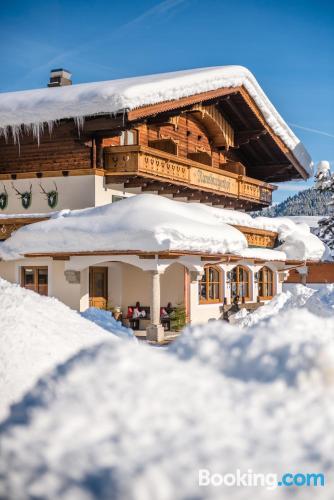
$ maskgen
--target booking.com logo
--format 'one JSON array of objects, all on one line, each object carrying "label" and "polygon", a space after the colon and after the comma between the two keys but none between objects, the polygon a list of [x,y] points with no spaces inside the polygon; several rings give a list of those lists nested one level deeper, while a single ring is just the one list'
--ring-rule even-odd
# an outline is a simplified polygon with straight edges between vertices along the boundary
[{"label": "booking.com logo", "polygon": [[234,472],[222,474],[218,473],[211,473],[211,471],[207,469],[200,469],[198,476],[199,486],[212,486],[217,487],[221,486],[234,487],[264,487],[269,490],[277,489],[277,487],[310,487],[325,486],[325,477],[323,473],[305,473],[298,472],[294,473],[286,472],[280,477],[275,473],[255,473],[250,469],[246,472],[242,472],[239,468]]}]

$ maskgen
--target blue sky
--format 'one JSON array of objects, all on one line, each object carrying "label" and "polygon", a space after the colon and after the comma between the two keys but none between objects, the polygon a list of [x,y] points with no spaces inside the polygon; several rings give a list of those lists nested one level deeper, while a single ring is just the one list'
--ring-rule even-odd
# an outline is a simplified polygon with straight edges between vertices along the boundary
[{"label": "blue sky", "polygon": [[[183,69],[230,64],[244,65],[252,71],[271,100],[305,145],[315,162],[327,158],[334,166],[334,1],[292,0],[288,1],[254,0],[165,0],[161,2],[150,0],[133,1],[95,0],[46,0],[0,1],[1,64],[0,91],[20,90],[46,86],[50,69],[62,66],[72,71],[74,83],[85,82]],[[313,183],[293,182],[281,186],[275,194],[275,201],[279,201]]]}]

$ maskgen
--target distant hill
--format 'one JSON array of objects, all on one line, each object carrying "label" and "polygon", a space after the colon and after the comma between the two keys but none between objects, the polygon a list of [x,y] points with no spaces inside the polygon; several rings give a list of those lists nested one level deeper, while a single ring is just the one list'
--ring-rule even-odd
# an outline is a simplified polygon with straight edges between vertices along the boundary
[{"label": "distant hill", "polygon": [[325,216],[333,213],[333,207],[331,208],[328,204],[332,194],[328,192],[323,192],[310,188],[290,197],[278,204],[262,210],[261,211],[253,212],[252,215],[258,216],[258,215],[271,217],[288,216]]}]

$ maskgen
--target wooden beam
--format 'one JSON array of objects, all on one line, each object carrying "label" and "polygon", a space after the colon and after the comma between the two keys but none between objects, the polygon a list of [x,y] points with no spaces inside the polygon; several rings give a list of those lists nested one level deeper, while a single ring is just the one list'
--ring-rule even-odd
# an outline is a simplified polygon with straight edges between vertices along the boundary
[{"label": "wooden beam", "polygon": [[124,184],[124,187],[129,188],[140,187],[142,188],[147,186],[148,184],[148,179],[141,177],[136,177],[128,179]]},{"label": "wooden beam", "polygon": [[232,99],[229,99],[225,101],[230,109],[238,118],[243,125],[244,125],[247,129],[249,125],[247,121],[238,109],[236,105],[233,103]]},{"label": "wooden beam", "polygon": [[95,142],[96,146],[96,167],[99,168],[103,168],[104,164],[103,157],[103,146],[102,144],[103,142],[101,137],[97,138],[96,138]]},{"label": "wooden beam", "polygon": [[148,182],[147,184],[142,187],[142,191],[146,192],[147,191],[158,191],[162,189],[163,183],[157,182]]},{"label": "wooden beam", "polygon": [[180,193],[181,191],[181,190],[180,186],[176,185],[173,186],[164,188],[159,191],[158,190],[158,194],[165,195],[174,195],[174,193]]},{"label": "wooden beam", "polygon": [[125,121],[126,117],[123,114],[112,117],[109,115],[102,117],[94,117],[92,118],[86,117],[83,127],[83,134],[94,133],[104,131],[111,131],[120,127],[125,129]]},{"label": "wooden beam", "polygon": [[238,132],[235,133],[235,147],[240,147],[240,145],[249,143],[251,141],[260,139],[260,137],[267,134],[267,130],[263,128],[264,129],[250,130]]}]

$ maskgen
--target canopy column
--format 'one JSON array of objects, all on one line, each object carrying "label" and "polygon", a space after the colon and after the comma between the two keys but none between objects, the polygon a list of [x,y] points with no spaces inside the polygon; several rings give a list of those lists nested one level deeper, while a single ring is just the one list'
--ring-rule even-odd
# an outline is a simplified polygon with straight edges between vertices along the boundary
[{"label": "canopy column", "polygon": [[164,340],[164,329],[160,321],[160,309],[161,305],[160,288],[160,273],[157,269],[153,271],[148,271],[151,275],[151,297],[150,306],[151,324],[147,328],[147,340],[151,341],[160,342]]}]

